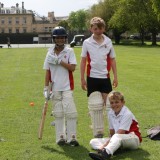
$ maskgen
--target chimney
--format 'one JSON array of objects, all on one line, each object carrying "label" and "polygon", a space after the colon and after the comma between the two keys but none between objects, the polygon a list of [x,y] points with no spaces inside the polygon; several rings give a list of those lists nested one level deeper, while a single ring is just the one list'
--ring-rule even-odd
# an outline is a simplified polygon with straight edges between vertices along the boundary
[{"label": "chimney", "polygon": [[20,7],[19,6],[18,2],[17,4],[16,2],[16,8]]},{"label": "chimney", "polygon": [[24,9],[24,2],[22,2],[22,9]]}]

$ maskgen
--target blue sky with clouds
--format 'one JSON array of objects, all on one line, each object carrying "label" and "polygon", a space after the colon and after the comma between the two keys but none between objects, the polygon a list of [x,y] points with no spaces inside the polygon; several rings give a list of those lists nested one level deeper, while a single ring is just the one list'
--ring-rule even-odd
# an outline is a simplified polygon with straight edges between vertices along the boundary
[{"label": "blue sky with clouds", "polygon": [[4,4],[4,8],[5,7],[17,6],[16,5],[17,2],[21,8],[22,4],[23,1],[25,9],[30,10],[32,10],[36,12],[40,15],[43,16],[47,16],[48,14],[48,12],[50,12],[54,11],[54,13],[56,17],[61,16],[68,16],[71,11],[76,11],[80,9],[87,9],[94,4],[98,3],[99,0],[0,0],[0,2]]}]

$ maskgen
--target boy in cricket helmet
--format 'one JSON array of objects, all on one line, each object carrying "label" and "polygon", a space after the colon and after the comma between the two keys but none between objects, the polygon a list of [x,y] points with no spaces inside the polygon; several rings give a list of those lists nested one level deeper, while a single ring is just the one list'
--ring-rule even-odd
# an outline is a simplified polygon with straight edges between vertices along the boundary
[{"label": "boy in cricket helmet", "polygon": [[48,92],[49,81],[51,80],[53,82],[52,91],[53,113],[52,113],[55,119],[56,142],[59,145],[69,144],[72,146],[78,146],[79,144],[76,137],[77,116],[77,112],[76,107],[74,102],[73,93],[74,85],[73,72],[75,69],[77,63],[75,55],[73,49],[68,47],[69,46],[65,45],[67,38],[67,34],[65,28],[61,27],[62,26],[58,26],[54,28],[52,32],[52,36],[54,44],[48,51],[44,62],[44,67],[43,67],[46,71],[45,79],[44,95],[46,95],[45,93]]}]

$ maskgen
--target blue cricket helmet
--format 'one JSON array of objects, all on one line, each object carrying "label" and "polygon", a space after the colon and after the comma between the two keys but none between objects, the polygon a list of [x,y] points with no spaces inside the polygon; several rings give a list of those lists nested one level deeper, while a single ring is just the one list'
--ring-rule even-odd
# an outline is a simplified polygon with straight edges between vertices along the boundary
[{"label": "blue cricket helmet", "polygon": [[67,33],[64,27],[58,26],[54,28],[52,32],[52,36],[53,38],[59,36],[63,36],[67,38]]}]

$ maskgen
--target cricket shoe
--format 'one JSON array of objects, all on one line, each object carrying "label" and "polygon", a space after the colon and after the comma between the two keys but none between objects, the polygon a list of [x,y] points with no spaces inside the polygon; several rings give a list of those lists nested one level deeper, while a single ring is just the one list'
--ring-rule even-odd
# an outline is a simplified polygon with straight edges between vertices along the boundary
[{"label": "cricket shoe", "polygon": [[64,145],[65,145],[66,141],[63,137],[63,135],[61,135],[60,140],[56,143],[61,146]]},{"label": "cricket shoe", "polygon": [[93,160],[106,160],[110,159],[111,155],[107,153],[105,149],[101,150],[103,151],[100,151],[97,153],[90,152],[89,155]]},{"label": "cricket shoe", "polygon": [[75,147],[75,146],[79,146],[79,144],[77,140],[76,139],[72,139],[69,143],[69,145]]}]

